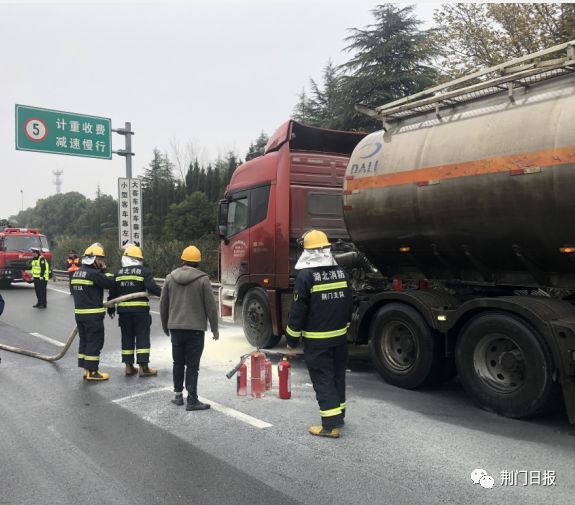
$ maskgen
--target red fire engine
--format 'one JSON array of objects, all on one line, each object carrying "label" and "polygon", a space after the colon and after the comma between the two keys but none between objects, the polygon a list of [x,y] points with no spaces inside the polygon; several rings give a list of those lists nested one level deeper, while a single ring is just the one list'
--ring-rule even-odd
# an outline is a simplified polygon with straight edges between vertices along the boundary
[{"label": "red fire engine", "polygon": [[25,281],[23,273],[31,270],[31,262],[34,256],[31,249],[35,247],[40,248],[43,255],[49,263],[52,263],[52,255],[49,249],[47,237],[37,228],[5,228],[0,230],[0,287],[4,288],[9,286],[11,282],[21,282]]}]

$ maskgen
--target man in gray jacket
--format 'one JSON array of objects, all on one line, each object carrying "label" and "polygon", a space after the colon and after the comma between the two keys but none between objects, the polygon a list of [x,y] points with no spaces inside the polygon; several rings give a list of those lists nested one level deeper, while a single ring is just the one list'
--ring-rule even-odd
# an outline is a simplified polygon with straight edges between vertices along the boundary
[{"label": "man in gray jacket", "polygon": [[204,334],[207,328],[207,319],[209,322],[214,341],[219,339],[218,326],[218,312],[208,275],[197,268],[201,260],[201,252],[193,245],[185,248],[181,256],[183,262],[182,266],[173,271],[166,277],[160,300],[160,311],[162,326],[166,335],[171,336],[173,360],[173,377],[175,397],[171,402],[177,405],[184,405],[183,394],[184,376],[186,389],[188,393],[186,410],[190,411],[210,409],[210,405],[199,401],[197,393],[197,384],[200,361],[204,346]]}]

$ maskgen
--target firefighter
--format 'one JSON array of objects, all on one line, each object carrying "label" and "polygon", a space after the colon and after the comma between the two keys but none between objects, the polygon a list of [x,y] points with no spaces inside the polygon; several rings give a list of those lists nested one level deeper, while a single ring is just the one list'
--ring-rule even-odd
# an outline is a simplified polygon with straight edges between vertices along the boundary
[{"label": "firefighter", "polygon": [[79,270],[80,266],[80,260],[77,255],[75,250],[70,250],[68,257],[66,260],[66,268],[69,276],[70,286],[69,284],[70,291],[71,296],[72,294],[72,289],[71,282],[72,276],[75,271]]},{"label": "firefighter", "polygon": [[[136,361],[139,365],[139,377],[147,377],[157,375],[157,370],[149,367],[151,318],[150,313],[150,303],[148,297],[144,297],[118,303],[117,308],[122,339],[122,361],[125,365],[125,376],[132,376],[138,373],[134,366],[134,348],[136,355]],[[146,291],[160,297],[161,289],[154,280],[151,271],[143,265],[143,255],[141,249],[133,244],[125,248],[122,260],[122,267],[116,274],[114,287],[110,291],[110,299],[129,294]],[[108,307],[108,314],[113,318],[115,313],[115,307]]]},{"label": "firefighter", "polygon": [[106,310],[103,304],[103,290],[112,288],[114,284],[113,275],[105,273],[106,266],[104,261],[105,255],[103,247],[97,242],[86,249],[82,258],[80,269],[73,273],[71,282],[75,307],[75,316],[79,337],[79,345],[78,366],[84,369],[84,379],[91,381],[101,381],[109,379],[109,374],[99,371],[100,353],[104,343],[104,319]]},{"label": "firefighter", "polygon": [[312,435],[336,438],[340,437],[340,428],[344,423],[346,399],[345,394],[345,374],[347,362],[347,331],[351,321],[352,303],[352,294],[345,271],[338,266],[331,253],[329,241],[325,233],[318,230],[312,230],[303,235],[304,251],[295,266],[298,271],[293,293],[293,303],[289,312],[286,336],[289,352],[298,345],[300,338],[303,337],[304,357],[320,408],[321,425],[309,427],[309,431]]},{"label": "firefighter", "polygon": [[198,248],[192,245],[185,248],[181,256],[183,264],[167,276],[163,287],[160,302],[160,311],[162,327],[166,335],[171,336],[173,361],[173,377],[175,397],[171,402],[180,406],[184,404],[183,395],[184,377],[187,393],[186,411],[199,411],[209,409],[210,405],[199,401],[197,393],[198,372],[204,345],[204,335],[207,328],[207,321],[209,319],[213,340],[219,340],[217,308],[208,275],[197,268],[201,261],[201,254]]},{"label": "firefighter", "polygon": [[40,248],[34,248],[29,249],[34,253],[34,258],[31,263],[32,269],[32,274],[35,291],[37,299],[37,303],[32,307],[43,309],[47,308],[47,285],[50,274],[49,264],[42,254]]}]

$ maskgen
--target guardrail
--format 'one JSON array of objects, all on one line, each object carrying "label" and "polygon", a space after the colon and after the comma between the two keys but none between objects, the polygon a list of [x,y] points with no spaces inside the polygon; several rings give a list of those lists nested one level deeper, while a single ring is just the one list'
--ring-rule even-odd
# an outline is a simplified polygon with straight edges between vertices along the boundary
[{"label": "guardrail", "polygon": [[[65,270],[54,269],[52,272],[56,280],[64,280],[68,279],[68,272]],[[219,289],[220,287],[221,283],[211,282],[212,290],[216,299],[218,296]],[[164,282],[165,282],[165,278],[154,278],[154,279],[158,285],[163,286]]]}]

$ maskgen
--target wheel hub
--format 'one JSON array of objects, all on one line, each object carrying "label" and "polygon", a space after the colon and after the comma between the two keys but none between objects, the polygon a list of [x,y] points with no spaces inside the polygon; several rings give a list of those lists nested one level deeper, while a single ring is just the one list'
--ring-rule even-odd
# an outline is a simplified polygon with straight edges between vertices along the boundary
[{"label": "wheel hub", "polygon": [[524,356],[522,351],[515,341],[506,335],[496,334],[483,336],[476,345],[473,357],[473,364],[478,376],[485,385],[500,393],[511,393],[521,388],[525,382],[525,369]]},{"label": "wheel hub", "polygon": [[384,336],[381,340],[381,353],[388,366],[398,372],[407,372],[414,364],[416,360],[418,350],[415,337],[410,328],[402,322],[398,321],[394,321],[386,325],[383,329]]}]

